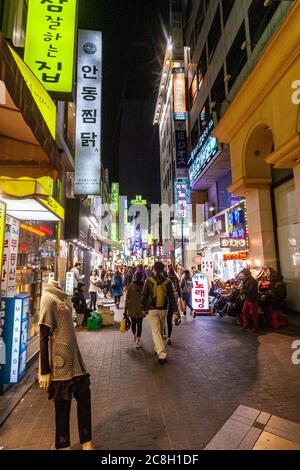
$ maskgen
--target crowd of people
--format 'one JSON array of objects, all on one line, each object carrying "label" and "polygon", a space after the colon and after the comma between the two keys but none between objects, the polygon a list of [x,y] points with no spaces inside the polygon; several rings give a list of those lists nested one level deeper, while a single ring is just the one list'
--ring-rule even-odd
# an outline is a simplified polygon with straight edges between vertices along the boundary
[{"label": "crowd of people", "polygon": [[251,326],[255,332],[259,331],[262,323],[272,327],[273,317],[282,317],[286,311],[286,306],[287,288],[282,275],[279,274],[271,268],[267,267],[260,270],[256,273],[251,273],[251,270],[247,268],[241,271],[238,276],[234,279],[224,282],[217,280],[213,282],[209,293],[213,309],[222,316],[226,315],[236,317],[244,330],[248,330]]},{"label": "crowd of people", "polygon": [[[111,270],[100,266],[90,273],[89,284],[89,306],[85,296],[84,276],[80,274],[80,263],[76,263],[73,269],[75,280],[75,292],[72,300],[74,308],[77,314],[83,314],[85,324],[91,312],[97,309],[97,294],[102,292],[105,298],[113,299],[117,309],[120,308],[121,298],[125,295],[125,304],[124,317],[130,321],[135,344],[138,350],[141,346],[141,340],[143,324],[143,319],[148,315],[156,352],[161,363],[165,362],[166,356],[164,340],[171,344],[173,325],[181,324],[181,315],[186,316],[188,310],[195,317],[192,302],[193,275],[198,271],[194,267],[190,270],[184,270],[179,266],[170,265],[166,267],[163,262],[156,262],[153,267],[149,266],[145,267],[141,264],[137,266],[125,266]],[[245,330],[252,326],[256,333],[260,328],[262,321],[272,324],[272,315],[274,311],[284,310],[285,300],[287,293],[283,278],[270,268],[262,270],[254,275],[247,267],[235,278],[225,283],[218,280],[213,281],[209,294],[211,308],[222,316],[226,315],[236,317]]]},{"label": "crowd of people", "polygon": [[90,298],[88,305],[85,293],[84,275],[81,274],[81,263],[77,262],[72,270],[74,274],[74,294],[72,298],[73,306],[77,314],[83,315],[83,324],[86,324],[88,318],[92,311],[96,310],[98,293],[102,292],[104,297],[114,299],[115,307],[119,309],[122,296],[125,295],[125,302],[124,317],[129,318],[137,350],[141,347],[141,341],[143,320],[148,314],[156,353],[160,363],[164,363],[166,358],[166,352],[163,340],[167,340],[167,344],[171,344],[171,337],[174,323],[179,326],[181,319],[181,312],[185,317],[188,308],[193,317],[194,313],[191,303],[192,287],[192,277],[197,268],[192,268],[191,272],[180,267],[170,265],[167,269],[163,262],[156,262],[153,267],[149,266],[145,267],[142,265],[117,268],[113,271],[100,266],[90,273],[88,293]]}]

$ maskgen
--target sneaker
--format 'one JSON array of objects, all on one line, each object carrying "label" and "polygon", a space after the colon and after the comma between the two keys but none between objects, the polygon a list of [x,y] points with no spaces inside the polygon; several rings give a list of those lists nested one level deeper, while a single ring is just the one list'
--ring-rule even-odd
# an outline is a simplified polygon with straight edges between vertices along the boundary
[{"label": "sneaker", "polygon": [[168,338],[167,340],[167,344],[170,345],[171,345],[171,338]]},{"label": "sneaker", "polygon": [[166,359],[159,359],[159,361],[158,361],[160,365],[164,365],[166,363]]},{"label": "sneaker", "polygon": [[137,340],[137,336],[134,336],[134,342],[138,341]]},{"label": "sneaker", "polygon": [[138,350],[141,346],[141,342],[140,338],[137,338],[136,343],[136,347]]},{"label": "sneaker", "polygon": [[181,318],[179,317],[178,316],[175,320],[175,325],[178,326],[181,322]]}]

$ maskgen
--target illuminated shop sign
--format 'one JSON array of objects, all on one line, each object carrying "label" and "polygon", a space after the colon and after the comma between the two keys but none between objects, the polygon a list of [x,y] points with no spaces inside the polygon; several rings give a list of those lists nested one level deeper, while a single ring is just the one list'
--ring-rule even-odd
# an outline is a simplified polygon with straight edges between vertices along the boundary
[{"label": "illuminated shop sign", "polygon": [[209,289],[208,278],[202,273],[196,273],[192,279],[193,283],[192,294],[192,306],[195,311],[209,311]]},{"label": "illuminated shop sign", "polygon": [[188,214],[187,215],[188,195],[188,182],[177,182],[177,180],[174,184],[175,188],[175,194],[176,214],[176,218],[179,219],[186,219]]},{"label": "illuminated shop sign", "polygon": [[25,62],[43,85],[47,91],[55,93],[71,93],[73,85],[73,75],[74,53],[76,22],[76,12],[77,0],[29,0],[27,20],[25,49],[24,58]]},{"label": "illuminated shop sign", "polygon": [[77,91],[76,116],[76,141],[75,164],[75,174],[74,191],[75,195],[80,196],[100,195],[101,155],[101,103],[102,65],[102,33],[95,31],[79,30],[78,39]]},{"label": "illuminated shop sign", "polygon": [[172,68],[173,78],[174,102],[174,121],[186,121],[186,96],[185,75],[185,71],[184,67]]},{"label": "illuminated shop sign", "polygon": [[223,256],[223,260],[226,262],[227,261],[245,261],[248,259],[249,255],[249,253],[247,252],[240,252],[240,253],[233,254],[235,253],[228,254],[224,254]]},{"label": "illuminated shop sign", "polygon": [[20,226],[21,229],[31,233],[40,237],[46,237],[46,236],[45,232],[35,228],[35,227],[32,226],[24,223],[21,223]]},{"label": "illuminated shop sign", "polygon": [[120,201],[119,192],[119,183],[114,182],[116,183],[112,183],[111,188],[111,210],[113,218],[111,225],[111,238],[114,242],[119,240],[119,229],[117,219],[119,212],[119,199]]},{"label": "illuminated shop sign", "polygon": [[248,240],[247,214],[246,207],[246,201],[244,200],[235,205],[229,209],[227,214],[228,220],[228,238],[234,240]]},{"label": "illuminated shop sign", "polygon": [[186,178],[188,177],[187,166],[187,138],[186,131],[184,130],[175,130],[176,153],[176,177],[179,178]]},{"label": "illuminated shop sign", "polygon": [[247,240],[245,239],[235,239],[225,238],[221,238],[220,241],[220,246],[221,248],[240,249],[245,249],[247,246]]},{"label": "illuminated shop sign", "polygon": [[147,203],[147,200],[142,199],[142,195],[136,195],[136,198],[132,200],[131,201],[131,205],[145,205],[146,207]]},{"label": "illuminated shop sign", "polygon": [[197,144],[193,150],[188,162],[190,181],[192,185],[205,169],[214,157],[220,150],[220,146],[218,140],[214,137],[211,136],[215,126],[213,117],[211,117],[208,123],[205,127],[199,139]]}]

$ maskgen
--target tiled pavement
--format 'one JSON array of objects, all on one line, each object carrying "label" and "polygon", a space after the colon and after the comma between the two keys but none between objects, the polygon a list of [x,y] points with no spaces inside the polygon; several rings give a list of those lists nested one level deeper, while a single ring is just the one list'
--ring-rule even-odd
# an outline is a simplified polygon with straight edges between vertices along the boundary
[{"label": "tiled pavement", "polygon": [[[93,422],[94,443],[97,449],[156,449],[202,449],[206,446],[235,411],[240,404],[300,423],[299,391],[300,387],[300,366],[291,365],[292,341],[300,338],[300,327],[291,327],[281,332],[271,332],[263,334],[245,333],[229,319],[199,317],[195,319],[189,318],[174,329],[173,344],[168,347],[168,364],[159,366],[154,356],[148,321],[144,322],[143,348],[139,352],[135,349],[131,333],[120,334],[117,327],[107,327],[97,332],[80,331],[78,335],[79,341],[88,369],[92,376]],[[51,449],[53,445],[54,421],[53,404],[47,400],[46,394],[35,383],[0,429],[0,447],[7,449]],[[75,449],[79,447],[76,418],[75,402],[72,407],[72,444]]]}]

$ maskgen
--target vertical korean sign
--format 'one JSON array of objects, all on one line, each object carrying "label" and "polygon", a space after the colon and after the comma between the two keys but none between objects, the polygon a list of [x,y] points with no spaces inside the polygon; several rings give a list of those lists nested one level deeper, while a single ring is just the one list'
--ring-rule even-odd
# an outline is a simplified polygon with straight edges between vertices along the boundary
[{"label": "vertical korean sign", "polygon": [[14,297],[16,274],[17,262],[18,248],[19,232],[20,226],[19,221],[7,215],[6,218],[5,234],[4,239],[3,260],[2,265],[1,292],[3,297]]},{"label": "vertical korean sign", "polygon": [[201,311],[205,312],[209,311],[209,289],[208,280],[206,276],[202,273],[198,273],[193,276],[192,301],[192,306],[195,311]]},{"label": "vertical korean sign", "polygon": [[186,181],[180,182],[175,181],[175,192],[176,214],[176,218],[179,219],[187,219],[188,213],[187,215],[188,193],[188,184]]},{"label": "vertical korean sign", "polygon": [[3,250],[4,242],[5,227],[6,213],[6,207],[5,203],[0,200],[0,283],[1,285],[2,269]]},{"label": "vertical korean sign", "polygon": [[174,101],[174,121],[186,121],[186,96],[185,75],[185,71],[184,67],[179,67],[177,68],[173,68],[172,72],[173,74],[173,79]]},{"label": "vertical korean sign", "polygon": [[29,0],[28,9],[24,61],[43,85],[47,91],[59,94],[72,92],[73,82],[74,54],[76,23],[76,12],[77,0]]},{"label": "vertical korean sign", "polygon": [[76,140],[74,192],[76,196],[100,195],[101,151],[100,153],[101,139],[101,93],[102,71],[102,32],[79,30],[78,45],[77,97],[76,124]]},{"label": "vertical korean sign", "polygon": [[111,231],[111,239],[114,241],[118,241],[119,237],[118,222],[117,222],[119,210],[119,183],[112,183],[111,196],[111,212],[112,216]]}]

